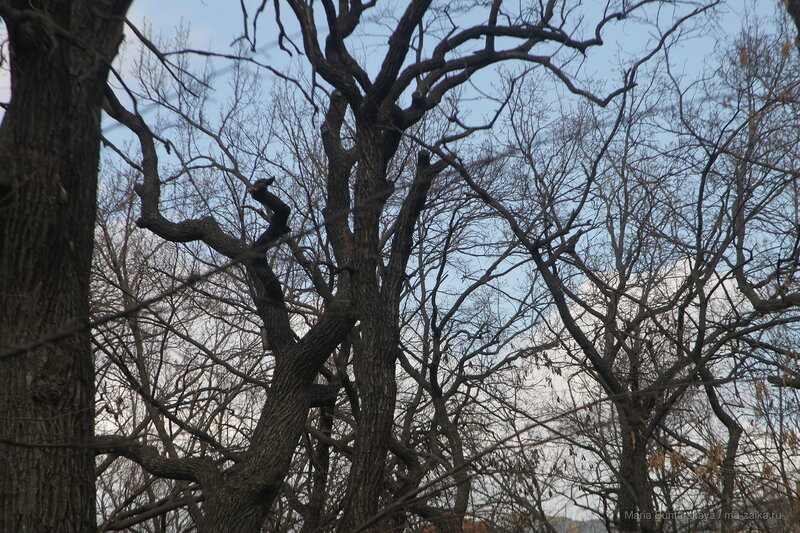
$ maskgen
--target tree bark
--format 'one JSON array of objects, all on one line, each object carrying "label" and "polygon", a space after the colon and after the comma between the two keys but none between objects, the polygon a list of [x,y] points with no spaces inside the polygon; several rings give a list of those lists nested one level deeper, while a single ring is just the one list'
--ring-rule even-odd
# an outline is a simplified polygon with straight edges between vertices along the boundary
[{"label": "tree bark", "polygon": [[648,482],[647,442],[643,437],[643,430],[642,425],[638,420],[628,421],[622,423],[622,452],[618,471],[619,491],[617,505],[619,526],[620,532],[652,533],[656,531],[656,524],[652,502],[652,489]]},{"label": "tree bark", "polygon": [[[359,387],[360,417],[357,423],[357,434],[348,484],[344,515],[338,529],[341,533],[353,531],[376,515],[380,508],[380,498],[385,488],[386,460],[392,431],[397,388],[395,375],[396,351],[393,347],[398,347],[398,339],[394,338],[397,321],[393,313],[375,313],[370,319],[361,321],[364,340],[363,353],[356,354],[354,362],[355,377]],[[366,531],[382,531],[382,520]]]},{"label": "tree bark", "polygon": [[[130,1],[124,0],[69,2],[27,1],[0,1],[0,13],[8,29],[11,79],[11,97],[0,131],[0,352],[48,336],[74,324],[89,321],[89,289],[100,138],[100,107],[109,64],[122,37],[122,20]],[[93,361],[88,328],[75,335],[14,356],[0,358],[0,530],[19,532],[87,532],[95,529],[94,452],[88,446],[40,448],[29,444],[60,443],[89,443],[93,435],[94,399]]]},{"label": "tree bark", "polygon": [[371,523],[366,531],[386,531],[385,520],[373,520],[380,510],[380,502],[385,490],[386,460],[393,428],[397,388],[395,371],[400,349],[400,305],[403,280],[412,245],[412,235],[433,179],[445,167],[443,162],[431,163],[428,151],[419,151],[414,181],[399,212],[387,264],[382,262],[379,235],[381,212],[394,187],[386,179],[386,164],[396,151],[398,139],[381,135],[371,120],[361,120],[357,137],[358,164],[356,196],[357,208],[354,213],[355,242],[353,258],[353,291],[361,322],[362,346],[354,354],[354,371],[360,399],[356,436],[343,513],[338,529],[342,533],[355,531],[365,523]]},{"label": "tree bark", "polygon": [[700,372],[700,377],[706,383],[704,388],[710,404],[716,417],[726,427],[728,434],[728,440],[725,451],[725,455],[720,466],[722,482],[722,488],[720,496],[720,533],[732,533],[736,530],[733,518],[733,509],[737,475],[736,461],[739,444],[743,429],[736,419],[727,412],[720,401],[713,384],[713,376],[707,367],[701,367]]}]

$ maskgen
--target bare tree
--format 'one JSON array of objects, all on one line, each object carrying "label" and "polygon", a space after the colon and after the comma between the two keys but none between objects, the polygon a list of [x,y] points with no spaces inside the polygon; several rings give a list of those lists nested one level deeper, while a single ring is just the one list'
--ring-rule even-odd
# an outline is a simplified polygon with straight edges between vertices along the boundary
[{"label": "bare tree", "polygon": [[[798,320],[794,283],[797,267],[797,240],[793,110],[796,75],[782,42],[752,33],[744,37],[711,76],[687,87],[668,71],[676,96],[675,115],[662,107],[667,93],[656,91],[658,84],[626,92],[613,114],[578,113],[545,128],[540,117],[522,107],[517,117],[514,141],[522,152],[521,165],[506,172],[517,172],[536,207],[501,202],[467,170],[462,172],[475,191],[503,217],[533,260],[552,295],[559,322],[570,332],[563,346],[574,370],[569,373],[589,379],[612,401],[617,451],[603,458],[615,479],[616,520],[623,531],[659,531],[663,526],[656,517],[658,494],[653,481],[665,457],[691,439],[677,431],[670,415],[700,384],[712,413],[724,429],[723,443],[700,448],[716,469],[716,496],[723,530],[733,531],[736,466],[743,429],[724,384],[741,377],[741,362],[747,360],[749,346],[763,332]],[[598,448],[598,440],[571,440],[588,451]]]},{"label": "bare tree", "polygon": [[[129,28],[153,55],[138,64],[141,90],[120,75],[121,89],[102,88],[120,35],[127,3],[64,7],[0,4],[11,38],[13,98],[0,131],[0,159],[11,172],[1,175],[3,246],[15,252],[36,241],[35,252],[4,253],[10,323],[2,364],[9,365],[8,434],[0,433],[10,464],[31,465],[48,453],[84,477],[68,477],[53,494],[77,484],[81,521],[78,530],[90,529],[92,453],[105,455],[99,470],[104,484],[103,529],[142,526],[158,531],[187,526],[209,531],[307,530],[382,531],[427,521],[440,531],[460,531],[472,511],[474,479],[505,470],[481,451],[506,435],[519,414],[517,363],[554,345],[555,329],[530,349],[515,344],[534,323],[544,323],[541,305],[554,301],[581,354],[568,339],[562,342],[609,391],[629,394],[615,404],[626,423],[623,441],[631,450],[633,489],[621,492],[644,510],[652,499],[641,466],[648,444],[638,439],[642,397],[658,398],[658,384],[636,377],[649,324],[683,302],[686,317],[723,256],[702,264],[670,301],[641,297],[661,285],[630,276],[644,254],[654,264],[658,246],[629,244],[616,222],[627,218],[609,200],[629,183],[627,170],[608,180],[595,178],[626,149],[612,153],[631,117],[624,105],[590,163],[588,187],[561,191],[541,181],[518,198],[515,178],[477,184],[458,156],[477,150],[476,167],[500,171],[503,163],[477,137],[491,130],[508,105],[521,78],[551,79],[563,91],[604,107],[634,86],[634,73],[686,20],[704,11],[704,5],[675,4],[674,19],[615,88],[605,93],[592,92],[580,59],[602,44],[609,29],[635,14],[645,21],[662,1],[610,2],[601,10],[580,3],[524,5],[411,1],[402,6],[322,1],[325,30],[312,2],[275,3],[280,47],[302,52],[303,69],[295,77],[257,61],[243,49],[233,54],[216,54],[156,43],[127,21]],[[86,321],[100,102],[109,115],[135,135],[138,153],[111,146],[130,167],[140,207],[136,224],[151,233],[146,238],[133,228],[128,208],[106,210],[98,234],[94,349],[99,362],[98,418],[102,435],[91,440],[92,380]],[[594,275],[608,323],[627,329],[601,347],[612,361],[600,366],[598,353],[564,300],[571,299],[591,314],[595,293],[575,291],[577,276],[598,273],[598,265],[574,251],[582,237],[606,245],[601,225],[582,227],[582,207],[564,218],[565,205],[606,205],[612,249],[628,300],[641,302],[633,319],[605,299],[615,278]],[[277,74],[306,98],[310,118],[298,118],[291,134],[311,148],[274,154],[275,118],[289,103],[256,101],[257,82],[243,70],[247,65]],[[215,121],[209,119],[212,72],[192,73],[189,57],[197,53],[235,61],[231,98]],[[466,95],[486,93],[481,70],[497,73],[489,111],[474,124]],[[675,362],[674,373],[706,373],[715,350]],[[745,291],[758,316],[784,304],[759,289]],[[41,513],[14,507],[9,527],[33,528]],[[256,47],[256,23],[266,4],[251,12],[245,4],[246,42]],[[55,463],[39,471],[23,496],[34,501]],[[169,121],[145,120],[140,106],[149,99]],[[16,421],[32,416],[48,420],[37,434]],[[742,265],[736,282],[745,289],[758,273]],[[65,87],[64,94],[36,108],[51,86]],[[539,271],[521,283],[515,277],[532,261]],[[511,236],[494,222],[493,208],[512,226]],[[293,43],[285,25],[300,27],[301,45]],[[67,235],[48,230],[69,219]],[[41,136],[36,122],[55,125]],[[19,486],[4,485],[4,499]],[[43,143],[64,137],[53,150]],[[470,258],[478,249],[491,260]],[[32,53],[40,43],[50,54]],[[650,347],[649,357],[668,348]]]},{"label": "bare tree", "polygon": [[[290,207],[276,190],[286,178],[270,178],[243,170],[231,131],[234,120],[215,131],[202,116],[170,103],[157,89],[153,94],[165,109],[177,114],[186,128],[210,140],[218,155],[195,157],[191,141],[182,146],[154,133],[137,111],[128,111],[109,90],[107,112],[137,135],[142,152],[141,183],[135,187],[142,203],[139,224],[170,242],[203,242],[217,257],[243,266],[246,284],[265,334],[267,354],[276,360],[263,409],[242,453],[230,459],[232,465],[191,457],[162,457],[128,439],[103,439],[104,450],[129,457],[155,475],[195,482],[203,492],[204,528],[254,530],[261,527],[289,472],[304,430],[318,373],[337,386],[323,366],[331,353],[346,366],[351,355],[355,380],[344,389],[353,408],[353,443],[347,445],[349,467],[337,530],[384,529],[410,509],[444,529],[459,530],[469,496],[468,477],[456,474],[456,503],[450,511],[388,505],[385,495],[420,484],[435,468],[420,463],[391,437],[397,405],[397,361],[414,378],[423,396],[430,395],[433,417],[429,446],[433,449],[442,437],[454,462],[439,465],[458,473],[466,463],[462,439],[446,403],[516,356],[498,359],[471,373],[471,360],[507,343],[514,322],[481,332],[491,340],[458,357],[452,384],[446,391],[443,359],[449,355],[441,344],[454,315],[434,306],[430,311],[445,314],[422,322],[429,332],[420,355],[404,347],[402,305],[415,238],[429,238],[416,230],[434,186],[461,139],[494,123],[466,126],[457,107],[446,111],[449,126],[440,133],[422,129],[423,119],[446,108],[446,97],[472,80],[475,72],[512,59],[538,67],[570,91],[603,105],[630,87],[630,79],[608,95],[596,96],[579,85],[573,59],[601,43],[606,27],[648,4],[609,6],[604,13],[581,13],[580,7],[558,11],[554,1],[523,12],[497,1],[490,6],[466,5],[457,9],[414,1],[397,12],[377,69],[356,59],[351,40],[369,29],[368,16],[375,4],[322,5],[329,25],[323,50],[312,4],[289,1],[289,7],[302,33],[302,47],[314,77],[308,96],[312,105],[326,108],[319,127],[325,167],[320,206],[308,206],[302,216],[317,221],[324,217],[325,236],[331,248],[324,262],[308,261],[297,237],[289,234]],[[253,218],[223,219],[217,205],[190,180],[202,166],[228,176],[267,210],[268,229],[257,239],[251,237]],[[290,284],[279,278],[276,263],[285,242],[288,252],[284,256],[304,270],[325,310],[301,326],[298,307],[289,304]],[[185,176],[205,209],[188,209],[162,199],[166,183],[171,191]],[[322,459],[332,429],[331,413],[322,414],[315,436],[321,445],[310,458]],[[410,160],[400,149],[405,137],[427,146],[442,156],[433,162],[428,150],[421,150]],[[396,468],[414,473],[393,488],[387,474]],[[158,158],[173,157],[182,165],[168,176]],[[398,187],[393,169],[413,168],[405,186]],[[202,90],[199,83],[177,88],[184,97]],[[318,490],[326,485],[324,470],[317,462]],[[531,296],[520,298],[520,313],[528,312]],[[690,7],[672,29],[697,12]],[[264,157],[257,148],[246,155],[256,161]],[[160,152],[159,143],[174,151],[174,156]],[[336,379],[344,385],[349,378],[340,371]],[[292,44],[279,25],[283,45]],[[500,263],[485,270],[489,280]],[[502,110],[508,97],[500,97],[496,107]],[[312,522],[319,520],[294,503]],[[482,320],[490,322],[498,317],[487,314]],[[408,358],[419,357],[420,368]],[[588,27],[585,14],[596,22]],[[464,302],[455,301],[454,313]]]}]

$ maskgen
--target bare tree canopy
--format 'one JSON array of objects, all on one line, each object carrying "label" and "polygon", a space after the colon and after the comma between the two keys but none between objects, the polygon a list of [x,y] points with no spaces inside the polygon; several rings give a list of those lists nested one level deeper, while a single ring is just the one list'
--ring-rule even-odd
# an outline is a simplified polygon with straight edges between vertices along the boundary
[{"label": "bare tree canopy", "polygon": [[793,1],[765,9],[726,1],[491,2],[241,1],[235,36],[226,48],[199,45],[190,24],[209,10],[224,21],[220,6],[199,7],[174,31],[137,23],[124,1],[55,3],[0,0],[5,40],[0,47],[0,66],[11,81],[0,137],[0,531],[329,532],[793,531],[800,499],[798,322],[800,318],[799,66]]}]

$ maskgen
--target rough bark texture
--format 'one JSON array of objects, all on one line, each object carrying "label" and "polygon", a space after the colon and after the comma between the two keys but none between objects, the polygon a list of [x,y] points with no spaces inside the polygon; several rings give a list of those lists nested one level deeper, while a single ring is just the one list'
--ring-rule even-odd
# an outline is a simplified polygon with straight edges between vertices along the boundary
[{"label": "rough bark texture", "polygon": [[354,371],[360,399],[360,411],[343,515],[337,531],[352,531],[377,513],[379,498],[382,492],[386,457],[392,427],[396,394],[395,370],[396,352],[398,346],[396,298],[382,294],[378,273],[380,252],[379,237],[379,217],[392,188],[385,178],[385,164],[387,154],[379,132],[372,128],[369,120],[362,120],[357,138],[358,166],[356,173],[356,202],[359,207],[354,214],[355,244],[353,258],[353,290],[361,321],[362,348],[354,353]]},{"label": "rough bark texture", "polygon": [[[392,336],[391,314],[384,320],[377,316],[374,324],[361,323],[364,328],[364,354],[354,360],[355,377],[359,385],[360,407],[361,411],[349,479],[344,517],[338,529],[342,533],[355,530],[379,512],[380,497],[384,491],[386,472],[386,458],[392,433],[397,387],[395,376],[396,351],[391,344],[398,345],[397,339],[387,339],[386,344],[381,341]],[[368,531],[386,530],[381,521]]]},{"label": "rough bark texture", "polygon": [[[0,11],[10,38],[12,96],[0,129],[0,351],[45,337],[79,321],[89,321],[89,287],[100,136],[100,106],[109,63],[121,39],[121,23],[128,1],[83,2],[37,1],[0,2]],[[52,343],[20,355],[0,358],[0,532],[89,531],[95,529],[94,452],[89,447],[37,447],[30,444],[57,443],[89,443],[93,434],[93,364],[88,329],[61,342]]]},{"label": "rough bark texture", "polygon": [[360,410],[343,514],[338,530],[342,533],[359,530],[369,524],[368,531],[385,531],[389,527],[384,520],[372,521],[380,509],[380,501],[385,492],[386,461],[392,435],[397,388],[395,372],[400,349],[400,306],[402,284],[412,245],[412,235],[432,181],[444,165],[440,162],[431,166],[429,152],[419,152],[415,178],[398,215],[395,233],[387,264],[382,263],[379,239],[379,219],[385,203],[393,189],[386,179],[386,163],[397,151],[397,139],[373,129],[371,120],[363,120],[359,127],[357,184],[356,201],[359,208],[354,214],[355,242],[353,260],[353,290],[361,321],[362,347],[354,353],[354,370],[360,402]]},{"label": "rough bark texture", "polygon": [[206,512],[207,532],[259,532],[270,507],[278,495],[291,463],[291,459],[304,427],[311,403],[312,382],[321,366],[338,343],[351,329],[353,321],[348,318],[352,313],[338,303],[328,308],[328,314],[283,360],[279,359],[269,397],[252,440],[251,445],[244,458],[236,468],[217,479],[207,480],[202,484],[206,492]]},{"label": "rough bark texture", "polygon": [[618,477],[619,481],[618,512],[619,528],[622,532],[629,532],[651,533],[656,531],[652,501],[652,489],[648,483],[647,440],[643,438],[644,430],[643,425],[635,419],[623,422],[622,453],[620,460]]}]

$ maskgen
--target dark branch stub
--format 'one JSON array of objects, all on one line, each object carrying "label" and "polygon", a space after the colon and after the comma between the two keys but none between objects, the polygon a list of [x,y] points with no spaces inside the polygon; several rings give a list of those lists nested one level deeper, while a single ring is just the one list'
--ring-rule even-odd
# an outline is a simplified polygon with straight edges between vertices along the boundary
[{"label": "dark branch stub", "polygon": [[276,179],[272,177],[267,179],[259,179],[252,186],[248,188],[248,191],[253,198],[267,208],[272,214],[269,227],[256,241],[256,246],[261,247],[266,246],[272,243],[283,235],[291,231],[287,224],[290,212],[289,206],[278,197],[267,189]]}]

